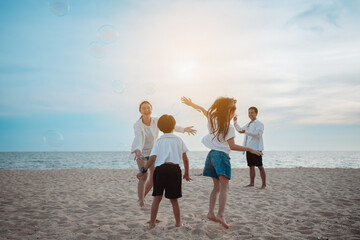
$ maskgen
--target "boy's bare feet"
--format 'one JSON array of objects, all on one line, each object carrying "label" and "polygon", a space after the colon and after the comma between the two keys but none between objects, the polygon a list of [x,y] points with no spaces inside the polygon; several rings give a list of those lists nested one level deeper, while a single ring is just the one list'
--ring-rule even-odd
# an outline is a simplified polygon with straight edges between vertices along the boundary
[{"label": "boy's bare feet", "polygon": [[251,184],[244,186],[245,187],[253,187],[254,185],[255,184]]},{"label": "boy's bare feet", "polygon": [[225,220],[223,216],[218,216],[220,215],[216,216],[217,220],[224,228],[229,229],[229,227]]},{"label": "boy's bare feet", "polygon": [[207,218],[212,221],[217,222],[219,222],[216,217],[215,214],[211,213],[208,213]]}]

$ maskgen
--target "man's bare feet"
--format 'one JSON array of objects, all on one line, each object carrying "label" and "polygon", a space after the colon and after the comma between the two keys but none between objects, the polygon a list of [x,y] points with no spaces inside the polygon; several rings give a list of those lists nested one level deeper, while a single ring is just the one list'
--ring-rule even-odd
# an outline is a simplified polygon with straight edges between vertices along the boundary
[{"label": "man's bare feet", "polygon": [[245,186],[243,187],[254,187],[254,184],[250,184]]},{"label": "man's bare feet", "polygon": [[216,217],[218,222],[224,227],[224,228],[229,229],[229,227],[225,220],[223,216],[221,216],[217,215]]},{"label": "man's bare feet", "polygon": [[217,218],[216,218],[215,214],[211,213],[208,213],[207,218],[212,221],[217,222],[218,222]]}]

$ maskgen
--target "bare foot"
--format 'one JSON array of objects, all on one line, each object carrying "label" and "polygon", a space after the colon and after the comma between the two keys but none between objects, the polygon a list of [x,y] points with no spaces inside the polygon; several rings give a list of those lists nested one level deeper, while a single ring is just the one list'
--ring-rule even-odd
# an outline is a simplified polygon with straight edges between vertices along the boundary
[{"label": "bare foot", "polygon": [[176,223],[175,226],[178,227],[182,227],[184,225],[180,223]]},{"label": "bare foot", "polygon": [[243,187],[254,187],[254,184],[250,184],[245,186]]},{"label": "bare foot", "polygon": [[141,207],[145,207],[145,201],[139,201],[138,199],[139,206]]},{"label": "bare foot", "polygon": [[208,212],[207,218],[212,221],[217,222],[219,222],[215,215],[216,214],[211,213],[213,214],[209,213]]},{"label": "bare foot", "polygon": [[[162,221],[158,219],[157,220],[156,218],[155,223],[160,223]],[[151,220],[150,220],[146,223],[149,223],[150,225]]]},{"label": "bare foot", "polygon": [[266,185],[261,185],[263,186],[259,189],[265,189],[266,187]]},{"label": "bare foot", "polygon": [[152,229],[157,225],[154,223],[149,223],[148,229],[150,229],[148,230]]},{"label": "bare foot", "polygon": [[217,217],[216,215],[216,217],[218,221],[224,228],[229,229],[229,227],[224,218],[224,217],[218,215]]}]

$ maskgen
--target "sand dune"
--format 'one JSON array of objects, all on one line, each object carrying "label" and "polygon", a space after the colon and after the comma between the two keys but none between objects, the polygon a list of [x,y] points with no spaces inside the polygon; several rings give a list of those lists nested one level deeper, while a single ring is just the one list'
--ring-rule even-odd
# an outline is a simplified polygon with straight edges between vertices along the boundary
[{"label": "sand dune", "polygon": [[[164,198],[160,205],[158,218],[162,220],[154,229],[148,231],[146,223],[149,219],[150,209],[140,209],[137,204],[136,185],[137,187],[136,170],[48,170],[0,171],[0,239],[360,239],[360,169],[301,169],[267,169],[268,188],[260,191],[260,179],[257,174],[256,188],[243,188],[248,182],[248,169],[234,169],[225,217],[231,229],[226,230],[221,225],[207,220],[208,197],[211,190],[211,179],[201,176],[201,170],[190,170],[194,182],[183,182],[183,197],[180,202],[184,227],[176,228],[170,202]],[[147,196],[147,203],[151,205],[152,197]]]}]

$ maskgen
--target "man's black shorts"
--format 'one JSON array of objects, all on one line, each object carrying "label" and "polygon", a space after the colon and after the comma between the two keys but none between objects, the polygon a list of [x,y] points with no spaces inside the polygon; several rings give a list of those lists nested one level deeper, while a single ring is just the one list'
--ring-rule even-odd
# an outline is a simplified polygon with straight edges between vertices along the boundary
[{"label": "man's black shorts", "polygon": [[154,172],[153,179],[153,192],[152,196],[162,196],[165,189],[165,197],[169,199],[176,199],[182,197],[182,175],[180,165],[164,164],[163,165],[156,167]]},{"label": "man's black shorts", "polygon": [[263,166],[262,160],[262,156],[258,156],[252,153],[247,151],[246,154],[247,162],[248,166]]}]

